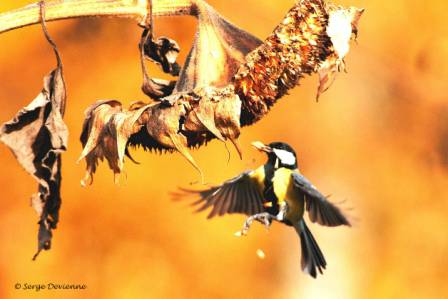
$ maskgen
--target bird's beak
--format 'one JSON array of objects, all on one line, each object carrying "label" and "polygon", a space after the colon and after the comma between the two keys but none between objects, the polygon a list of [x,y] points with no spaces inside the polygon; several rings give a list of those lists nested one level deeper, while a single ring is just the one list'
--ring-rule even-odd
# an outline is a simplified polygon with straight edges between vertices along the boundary
[{"label": "bird's beak", "polygon": [[262,151],[267,153],[271,153],[272,151],[271,147],[268,146],[259,141],[254,141],[256,142],[252,142],[252,146],[254,146],[257,150]]}]

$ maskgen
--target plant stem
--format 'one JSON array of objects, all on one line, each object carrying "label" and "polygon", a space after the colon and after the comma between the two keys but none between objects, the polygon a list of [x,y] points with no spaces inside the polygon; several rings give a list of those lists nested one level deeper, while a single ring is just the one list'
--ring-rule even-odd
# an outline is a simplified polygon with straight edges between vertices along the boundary
[{"label": "plant stem", "polygon": [[[148,0],[62,0],[56,1],[46,1],[46,21],[52,21],[72,18],[91,17],[119,17],[135,19],[139,22],[143,22],[148,12]],[[27,6],[0,14],[0,34],[4,32],[34,24],[39,23],[39,7],[38,2]],[[195,15],[195,4],[203,0],[153,0],[153,16]]]}]

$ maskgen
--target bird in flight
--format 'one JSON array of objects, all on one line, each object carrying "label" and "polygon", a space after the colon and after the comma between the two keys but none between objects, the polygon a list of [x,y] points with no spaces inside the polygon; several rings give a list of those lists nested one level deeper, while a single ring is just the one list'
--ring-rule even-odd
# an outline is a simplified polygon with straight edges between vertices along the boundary
[{"label": "bird in flight", "polygon": [[304,211],[308,212],[311,222],[330,227],[345,225],[350,226],[350,222],[340,209],[319,192],[306,177],[301,174],[298,168],[296,153],[292,147],[282,142],[274,142],[266,145],[259,141],[251,143],[255,148],[267,154],[268,159],[266,163],[255,170],[247,171],[225,182],[221,185],[202,190],[181,189],[177,196],[181,197],[190,196],[198,198],[193,204],[199,206],[198,211],[202,211],[211,208],[208,218],[226,214],[239,213],[249,215],[240,233],[246,235],[253,221],[258,221],[268,227],[275,221],[294,227],[300,239],[302,253],[301,262],[302,270],[315,278],[318,272],[322,274],[327,264],[323,254],[305,222]]}]

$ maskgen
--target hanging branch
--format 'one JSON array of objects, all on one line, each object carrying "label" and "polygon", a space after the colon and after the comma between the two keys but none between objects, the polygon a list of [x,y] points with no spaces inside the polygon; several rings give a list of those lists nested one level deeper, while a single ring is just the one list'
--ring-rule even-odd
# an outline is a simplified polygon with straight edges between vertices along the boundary
[{"label": "hanging branch", "polygon": [[[134,19],[140,23],[146,18],[147,10],[147,0],[64,0],[62,1],[46,1],[46,21],[53,21],[73,18],[88,17],[117,17]],[[34,3],[19,9],[0,14],[0,33],[19,28],[39,23],[39,3]],[[202,2],[202,0],[158,0],[154,1],[153,12],[155,16],[194,15],[195,15],[194,6],[196,2]]]}]

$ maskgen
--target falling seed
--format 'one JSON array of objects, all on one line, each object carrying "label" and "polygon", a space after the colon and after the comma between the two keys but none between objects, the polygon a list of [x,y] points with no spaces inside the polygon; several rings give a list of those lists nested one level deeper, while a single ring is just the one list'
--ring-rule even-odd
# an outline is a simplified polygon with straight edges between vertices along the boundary
[{"label": "falling seed", "polygon": [[256,253],[259,258],[261,259],[265,259],[266,256],[263,250],[259,249],[257,249]]}]

